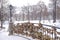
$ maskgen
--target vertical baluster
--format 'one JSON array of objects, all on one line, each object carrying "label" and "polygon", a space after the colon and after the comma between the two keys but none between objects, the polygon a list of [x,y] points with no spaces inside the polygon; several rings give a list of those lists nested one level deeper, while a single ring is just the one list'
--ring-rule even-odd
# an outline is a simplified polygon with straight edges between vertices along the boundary
[{"label": "vertical baluster", "polygon": [[52,32],[52,40],[53,40],[53,30],[51,30]]},{"label": "vertical baluster", "polygon": [[56,29],[53,25],[52,29],[53,27],[54,38],[54,40],[56,40],[56,35],[57,37],[56,33]]}]

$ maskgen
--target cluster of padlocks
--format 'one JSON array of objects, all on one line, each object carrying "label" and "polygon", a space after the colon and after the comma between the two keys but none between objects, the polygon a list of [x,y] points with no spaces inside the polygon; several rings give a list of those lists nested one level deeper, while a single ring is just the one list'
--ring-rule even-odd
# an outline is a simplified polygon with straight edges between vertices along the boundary
[{"label": "cluster of padlocks", "polygon": [[[21,34],[24,35],[32,37],[33,39],[46,40],[56,40],[54,39],[58,37],[53,38],[53,36],[51,37],[47,34],[49,33],[53,35],[53,33],[56,37],[56,34],[60,34],[60,32],[57,32],[55,28],[53,27],[52,29],[44,28],[40,22],[38,25],[39,26],[36,26],[32,23],[29,22],[25,23],[20,23],[22,24],[18,23],[18,24],[13,26],[13,33]],[[60,40],[60,37],[57,38]],[[46,34],[46,32],[47,32],[47,33]],[[44,33],[45,33],[45,34],[44,35]]]}]

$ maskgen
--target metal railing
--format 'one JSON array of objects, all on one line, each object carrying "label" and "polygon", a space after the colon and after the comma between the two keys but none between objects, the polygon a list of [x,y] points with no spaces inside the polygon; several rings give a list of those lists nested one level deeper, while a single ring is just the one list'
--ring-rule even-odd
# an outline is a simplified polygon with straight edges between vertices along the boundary
[{"label": "metal railing", "polygon": [[[17,26],[15,26],[13,31],[15,31],[14,33],[20,34],[32,37],[34,40],[36,38],[41,40],[60,40],[60,37],[56,35],[60,35],[60,32],[57,31],[57,29],[60,29],[59,27],[54,26],[45,24],[37,23],[20,23],[22,24],[18,23]],[[44,26],[52,28],[51,29],[43,27]],[[35,24],[38,24],[38,26],[33,25]],[[26,39],[31,40],[29,38]],[[26,38],[25,36],[24,38]],[[20,25],[19,26],[19,24],[20,24]],[[15,30],[15,29],[16,29],[17,30]],[[24,31],[25,31],[25,32],[24,33]],[[21,37],[21,36],[20,35],[20,37]],[[48,38],[49,38],[50,39],[48,39]]]}]

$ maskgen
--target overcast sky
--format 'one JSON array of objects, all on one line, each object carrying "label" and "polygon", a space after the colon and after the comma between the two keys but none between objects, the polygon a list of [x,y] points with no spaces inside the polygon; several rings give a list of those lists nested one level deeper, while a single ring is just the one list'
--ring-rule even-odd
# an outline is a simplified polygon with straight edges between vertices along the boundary
[{"label": "overcast sky", "polygon": [[[12,4],[13,6],[22,7],[20,6],[28,5],[28,3],[31,5],[37,4],[40,0],[9,0],[10,4]],[[44,1],[47,6],[48,6],[49,0],[41,0]]]}]

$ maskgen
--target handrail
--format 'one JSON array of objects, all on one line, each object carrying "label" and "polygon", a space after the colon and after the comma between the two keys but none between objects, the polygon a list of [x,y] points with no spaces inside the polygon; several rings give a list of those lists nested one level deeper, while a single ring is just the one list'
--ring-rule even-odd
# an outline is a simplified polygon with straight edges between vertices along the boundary
[{"label": "handrail", "polygon": [[44,24],[41,25],[52,27],[56,27],[54,28],[60,29],[60,27],[50,25]]},{"label": "handrail", "polygon": [[[52,27],[56,27],[54,28],[60,29],[60,27],[51,25],[46,24],[42,24],[42,25]],[[37,23],[32,23],[35,24],[39,24]]]},{"label": "handrail", "polygon": [[[39,25],[37,26],[39,30],[40,29],[41,30],[42,29],[42,33],[44,33],[45,32],[45,35],[48,34],[48,33],[52,35],[52,40],[54,39],[54,40],[57,39],[58,36],[57,36],[57,34],[60,35],[60,32],[57,31],[57,29],[60,29],[60,27],[54,26],[53,25],[43,24],[40,25],[40,23],[31,23],[31,24],[33,24],[34,26],[33,26],[33,29],[34,29],[34,27],[36,28],[34,24],[36,24]],[[44,28],[44,26],[51,27],[52,29]],[[20,23],[20,24],[30,24],[30,22],[27,23]],[[38,37],[38,36],[36,36],[37,34],[35,35],[35,37]],[[55,37],[53,38],[53,33]],[[26,38],[26,39],[30,40],[29,38]],[[27,29],[28,29],[28,26],[27,26]],[[58,38],[60,40],[59,38],[60,38],[60,37]],[[22,37],[25,38],[25,37]],[[42,26],[41,25],[42,25]],[[31,26],[32,27],[32,26]],[[39,27],[38,26],[39,26]],[[25,28],[25,27],[24,27]],[[31,30],[31,29],[30,29]],[[38,30],[37,30],[38,31]],[[34,32],[34,31],[33,32]],[[47,32],[47,33],[46,33]]]}]

